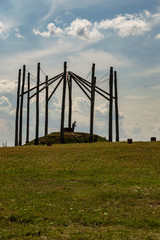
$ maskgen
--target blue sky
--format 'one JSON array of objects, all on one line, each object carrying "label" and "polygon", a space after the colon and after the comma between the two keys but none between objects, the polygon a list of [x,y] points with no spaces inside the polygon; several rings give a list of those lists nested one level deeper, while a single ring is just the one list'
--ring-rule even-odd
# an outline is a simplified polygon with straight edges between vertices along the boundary
[{"label": "blue sky", "polygon": [[[0,144],[7,141],[8,145],[14,145],[14,133],[17,79],[18,69],[26,64],[27,70],[36,76],[36,68],[37,62],[41,62],[41,66],[45,73],[52,77],[63,70],[63,62],[67,60],[69,69],[84,77],[87,75],[91,68],[92,63],[96,63],[96,75],[98,79],[109,71],[109,67],[113,66],[118,72],[120,123],[120,136],[122,141],[128,138],[145,141],[150,139],[150,137],[155,136],[160,140],[160,110],[159,106],[160,86],[160,57],[159,53],[160,41],[160,0],[134,0],[130,1],[124,0],[87,0],[83,1],[75,0],[28,0],[24,1],[16,0],[0,0]],[[73,120],[77,120],[78,131],[89,131],[89,102],[74,84]],[[98,96],[96,96],[95,117],[95,133],[105,136],[108,136],[108,103]],[[60,124],[61,94],[61,87],[55,95],[50,104],[50,121],[49,128],[50,132],[59,130]],[[31,107],[31,118],[30,139],[34,138],[35,130],[35,103],[33,99]],[[40,135],[44,134],[44,96],[42,92],[41,97],[41,116]],[[25,131],[26,109],[24,107],[24,134],[23,141],[25,141]],[[108,89],[108,84],[107,79],[101,87],[106,90]],[[44,80],[43,73],[40,81]],[[67,111],[66,113],[66,126],[67,124]],[[35,85],[34,80],[31,85]]]}]

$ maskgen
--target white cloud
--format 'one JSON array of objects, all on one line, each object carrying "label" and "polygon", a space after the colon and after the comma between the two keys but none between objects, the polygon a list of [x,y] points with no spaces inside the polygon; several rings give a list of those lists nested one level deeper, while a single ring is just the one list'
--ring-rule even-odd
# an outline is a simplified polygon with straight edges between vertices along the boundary
[{"label": "white cloud", "polygon": [[129,138],[133,138],[134,141],[138,141],[143,139],[143,140],[145,139],[143,135],[144,131],[145,131],[144,126],[143,126],[132,119],[132,121],[130,122],[126,121],[126,119],[121,119],[119,123],[120,127],[120,138],[124,140],[125,139]]},{"label": "white cloud", "polygon": [[[40,32],[39,30],[35,29],[33,30],[34,34],[39,35],[43,37],[58,36],[62,36],[63,34],[72,36],[88,42],[94,43],[104,38],[105,33],[106,34],[104,30],[108,30],[107,35],[108,37],[111,32],[108,31],[110,30],[114,30],[112,31],[117,32],[120,37],[136,36],[143,35],[148,32],[152,31],[154,27],[160,23],[160,13],[157,13],[153,14],[146,10],[144,10],[144,11],[138,14],[131,14],[117,15],[115,18],[102,20],[101,22],[95,22],[93,23],[85,19],[76,18],[73,22],[71,22],[70,26],[65,28],[66,29],[57,28],[54,23],[50,23],[47,25],[48,31]],[[55,22],[58,23],[62,21],[61,17],[59,18],[55,18]],[[155,37],[160,40],[160,34],[159,34]]]},{"label": "white cloud", "polygon": [[[103,20],[99,23],[95,23],[95,26],[99,29],[101,29],[106,30],[111,29],[116,32],[118,32],[118,35],[123,38],[131,35],[134,36],[142,35],[147,32],[150,32],[154,27],[160,23],[160,13],[157,13],[153,14],[146,10],[144,10],[144,11],[138,14],[130,14],[118,15],[115,17],[116,18]],[[156,38],[160,39],[160,34],[158,34]]]},{"label": "white cloud", "polygon": [[75,98],[73,106],[73,110],[75,113],[79,113],[85,116],[86,116],[87,113],[89,113],[89,103],[85,98],[81,97],[76,97],[78,98]]},{"label": "white cloud", "polygon": [[[68,27],[63,30],[61,29],[62,28],[56,27],[54,23],[49,23],[47,26],[48,31],[40,32],[39,30],[35,29],[33,31],[35,35],[39,35],[47,38],[53,36],[63,36],[64,34],[68,35],[84,40],[88,42],[96,42],[102,39],[103,38],[103,34],[100,33],[97,29],[92,23],[85,19],[81,19],[77,18],[71,23],[69,27]],[[57,18],[55,21],[57,22]]]},{"label": "white cloud", "polygon": [[95,111],[95,115],[98,120],[104,120],[104,116],[105,118],[108,112],[108,108],[109,106],[108,102],[105,101],[105,102],[97,106],[96,105]]},{"label": "white cloud", "polygon": [[0,108],[1,114],[4,110],[5,111],[7,112],[11,110],[12,105],[7,97],[3,96],[1,97],[0,98]]},{"label": "white cloud", "polygon": [[160,132],[160,125],[159,125],[154,129],[153,130],[153,134],[155,134],[159,136]]},{"label": "white cloud", "polygon": [[16,81],[11,82],[11,81],[4,79],[5,80],[0,80],[0,93],[12,93],[17,87]]},{"label": "white cloud", "polygon": [[8,32],[4,25],[3,26],[2,22],[0,22],[0,38],[3,39],[7,39],[8,37]]},{"label": "white cloud", "polygon": [[2,23],[0,21],[0,32],[1,34],[4,30],[4,27]]},{"label": "white cloud", "polygon": [[146,10],[141,15],[148,23],[149,24],[152,26],[154,26],[160,23],[160,13],[157,13],[153,14]]},{"label": "white cloud", "polygon": [[131,133],[137,135],[138,133],[139,135],[142,130],[142,127],[137,123],[133,123],[130,127]]},{"label": "white cloud", "polygon": [[138,14],[134,15],[130,14],[127,14],[123,15],[118,15],[116,18],[103,20],[99,23],[95,23],[95,26],[100,29],[112,29],[115,31],[117,31],[119,36],[122,37],[126,37],[130,35],[135,36],[141,35],[145,33],[145,32],[149,32],[150,30],[151,29],[149,24],[145,19],[143,14]]},{"label": "white cloud", "polygon": [[66,28],[66,30],[68,34],[90,42],[95,42],[101,40],[103,37],[103,35],[98,31],[96,27],[92,25],[92,23],[85,19],[81,19],[77,18],[78,19],[74,20],[68,28]]},{"label": "white cloud", "polygon": [[24,39],[25,38],[16,27],[15,32],[16,30],[15,36],[16,38],[20,38]]},{"label": "white cloud", "polygon": [[49,23],[47,26],[48,32],[44,31],[45,32],[41,32],[38,30],[34,29],[33,31],[35,35],[40,35],[40,36],[48,38],[48,37],[55,36],[62,36],[63,32],[64,31],[60,28],[59,27],[57,28],[54,23]]},{"label": "white cloud", "polygon": [[119,120],[123,120],[125,117],[123,112],[119,112],[118,115],[119,113]]},{"label": "white cloud", "polygon": [[8,126],[8,121],[7,123],[6,119],[0,119],[0,130],[1,134],[0,139],[0,143],[4,142],[5,140],[6,142],[7,136],[5,135],[10,135],[7,133],[11,131],[10,130]]},{"label": "white cloud", "polygon": [[157,34],[156,37],[156,39],[160,39],[160,34]]}]

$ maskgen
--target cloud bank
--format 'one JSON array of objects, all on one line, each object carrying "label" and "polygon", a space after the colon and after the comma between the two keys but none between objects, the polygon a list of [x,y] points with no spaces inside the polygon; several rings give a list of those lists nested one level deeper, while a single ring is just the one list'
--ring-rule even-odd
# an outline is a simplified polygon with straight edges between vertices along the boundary
[{"label": "cloud bank", "polygon": [[[139,36],[152,31],[154,27],[158,25],[160,22],[160,13],[152,14],[149,11],[145,10],[141,13],[137,14],[130,14],[118,15],[114,18],[110,19],[106,19],[99,22],[95,22],[93,23],[86,19],[83,19],[77,18],[72,22],[71,22],[70,26],[63,29],[59,28],[60,27],[57,28],[54,23],[49,23],[47,26],[48,31],[41,32],[38,30],[34,29],[33,31],[35,35],[39,35],[43,37],[60,36],[65,35],[65,36],[69,35],[90,42],[96,42],[104,38],[105,32],[107,31],[110,33],[117,33],[119,37],[124,38],[130,36]],[[160,34],[157,34],[156,39],[160,39]]]},{"label": "cloud bank", "polygon": [[[119,37],[123,38],[131,36],[138,36],[143,35],[146,33],[152,32],[158,26],[160,22],[160,13],[152,13],[146,10],[145,10],[137,14],[120,14],[113,18],[109,19],[104,19],[99,22],[92,22],[86,19],[76,18],[66,28],[65,24],[60,27],[57,27],[56,24],[59,24],[55,18],[55,23],[53,22],[48,23],[47,27],[47,31],[40,31],[36,26],[33,30],[34,35],[38,35],[45,38],[54,37],[67,37],[69,36],[93,43],[102,40],[105,36],[109,36],[110,33],[116,33]],[[15,38],[25,38],[20,33],[18,29],[19,24],[17,22],[17,27],[13,26],[7,26],[7,21],[6,25],[0,21],[0,39],[7,39],[13,27],[16,31]],[[160,39],[159,31],[155,36],[156,39]]]}]

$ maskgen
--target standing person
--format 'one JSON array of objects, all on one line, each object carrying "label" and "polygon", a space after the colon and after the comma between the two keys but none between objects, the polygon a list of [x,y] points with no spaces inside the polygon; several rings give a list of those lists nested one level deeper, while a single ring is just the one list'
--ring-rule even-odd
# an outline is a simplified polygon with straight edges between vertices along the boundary
[{"label": "standing person", "polygon": [[76,122],[75,120],[72,124],[72,125],[73,133],[76,126],[77,128]]}]

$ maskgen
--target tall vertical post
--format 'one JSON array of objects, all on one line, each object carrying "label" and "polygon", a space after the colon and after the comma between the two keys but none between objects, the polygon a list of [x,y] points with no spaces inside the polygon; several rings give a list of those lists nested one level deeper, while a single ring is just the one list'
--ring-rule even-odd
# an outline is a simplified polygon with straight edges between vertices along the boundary
[{"label": "tall vertical post", "polygon": [[23,116],[23,105],[24,93],[25,79],[26,67],[27,66],[23,65],[23,77],[22,81],[21,96],[20,111],[20,115],[19,130],[19,146],[23,145],[22,144],[22,130]]},{"label": "tall vertical post", "polygon": [[66,86],[67,70],[67,62],[64,62],[64,75],[63,84],[62,103],[61,118],[61,125],[60,138],[60,142],[63,143],[64,143],[64,125],[65,109],[65,100],[66,90]]},{"label": "tall vertical post", "polygon": [[26,143],[30,142],[29,141],[29,122],[30,108],[30,73],[28,73],[28,86],[27,101],[27,120],[26,135]]},{"label": "tall vertical post", "polygon": [[113,67],[110,68],[109,84],[110,102],[109,100],[109,141],[112,142],[112,120],[113,104]]},{"label": "tall vertical post", "polygon": [[37,66],[37,87],[36,102],[36,126],[35,141],[35,145],[38,145],[39,143],[39,91],[40,75],[40,63],[38,63]]},{"label": "tall vertical post", "polygon": [[95,94],[95,87],[96,83],[95,70],[95,64],[93,64],[92,67],[92,72],[91,87],[91,101],[90,116],[90,139],[89,137],[90,142],[93,142],[93,131],[94,115],[94,110]]},{"label": "tall vertical post", "polygon": [[45,106],[45,135],[49,134],[48,133],[48,85],[47,87],[48,81],[48,76],[46,76],[46,91]]},{"label": "tall vertical post", "polygon": [[68,83],[69,97],[69,107],[68,122],[68,128],[71,128],[72,114],[72,79],[70,75],[68,77]]},{"label": "tall vertical post", "polygon": [[15,127],[15,146],[18,146],[18,127],[19,113],[19,100],[20,96],[19,98],[20,93],[20,89],[21,79],[21,69],[19,69],[18,77],[18,81],[17,94],[17,101],[16,112]]},{"label": "tall vertical post", "polygon": [[119,121],[118,106],[118,95],[117,80],[117,73],[118,72],[114,71],[114,80],[115,94],[115,122],[116,136],[116,142],[119,142]]}]

